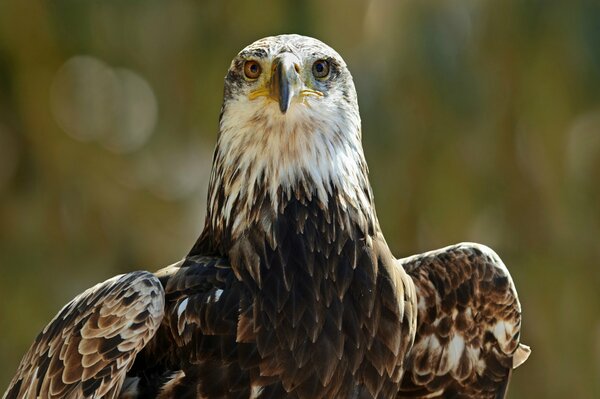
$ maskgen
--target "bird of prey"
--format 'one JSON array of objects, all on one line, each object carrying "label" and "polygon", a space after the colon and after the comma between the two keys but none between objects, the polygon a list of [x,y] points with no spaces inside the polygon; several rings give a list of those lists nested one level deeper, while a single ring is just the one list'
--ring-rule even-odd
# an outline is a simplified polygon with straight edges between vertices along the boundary
[{"label": "bird of prey", "polygon": [[361,143],[361,125],[354,83],[343,59],[331,48],[317,40],[295,34],[263,38],[243,49],[233,60],[225,78],[224,96],[209,188],[205,227],[186,258],[155,273],[142,271],[116,276],[83,292],[64,307],[33,342],[3,398],[335,398],[504,398],[511,371],[527,359],[530,349],[520,342],[521,309],[513,281],[498,255],[483,245],[464,243],[404,259],[394,258],[379,227]]}]

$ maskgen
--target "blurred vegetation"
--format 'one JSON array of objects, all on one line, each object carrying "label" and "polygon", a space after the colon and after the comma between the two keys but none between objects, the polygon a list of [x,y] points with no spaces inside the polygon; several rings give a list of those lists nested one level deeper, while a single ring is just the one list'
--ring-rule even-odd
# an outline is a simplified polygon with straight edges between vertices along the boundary
[{"label": "blurred vegetation", "polygon": [[40,1],[4,0],[0,2],[0,374],[0,392],[7,385],[24,351],[59,308],[80,291],[117,273],[138,269],[157,269],[184,256],[203,226],[206,187],[222,94],[222,79],[232,57],[245,45],[266,35],[294,32],[316,36],[338,50],[347,61],[355,77],[363,119],[364,143],[383,229],[398,257],[466,240],[489,244],[503,257],[517,283],[524,311],[523,340],[533,348],[532,358],[514,374],[511,398],[600,398],[600,3],[591,1],[358,1],[267,1],[262,3],[233,1]]}]

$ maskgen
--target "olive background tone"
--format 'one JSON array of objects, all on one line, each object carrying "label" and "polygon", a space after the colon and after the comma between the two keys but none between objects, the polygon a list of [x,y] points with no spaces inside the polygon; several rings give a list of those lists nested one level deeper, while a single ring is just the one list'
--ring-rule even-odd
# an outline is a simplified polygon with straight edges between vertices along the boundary
[{"label": "olive background tone", "polygon": [[155,270],[184,256],[203,226],[206,189],[221,100],[223,79],[232,57],[245,45],[265,35],[294,32],[317,37],[334,47],[345,58],[355,78],[363,120],[363,139],[382,227],[396,255],[403,256],[463,241],[477,241],[493,247],[508,265],[519,291],[524,311],[522,338],[534,351],[529,361],[514,374],[510,398],[591,398],[600,396],[600,57],[600,3],[591,1],[382,1],[156,1],[71,1],[1,0],[0,15],[0,392],[6,387],[28,345],[61,306],[84,289],[115,274],[138,269]]}]

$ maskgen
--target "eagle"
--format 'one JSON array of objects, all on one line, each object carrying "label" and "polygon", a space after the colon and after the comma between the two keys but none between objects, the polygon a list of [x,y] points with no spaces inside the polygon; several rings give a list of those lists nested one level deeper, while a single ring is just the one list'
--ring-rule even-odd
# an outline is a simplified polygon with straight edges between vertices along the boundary
[{"label": "eagle", "polygon": [[361,124],[355,87],[347,65],[337,52],[319,40],[299,35],[266,37],[249,45],[234,58],[227,73],[208,193],[207,214],[203,231],[185,258],[155,273],[140,271],[119,275],[86,290],[64,306],[38,336],[24,356],[3,398],[292,398],[303,399],[338,398],[504,398],[512,370],[524,362],[531,350],[520,342],[521,308],[513,280],[499,256],[485,245],[464,243],[401,259],[394,258],[379,225],[361,141]]}]

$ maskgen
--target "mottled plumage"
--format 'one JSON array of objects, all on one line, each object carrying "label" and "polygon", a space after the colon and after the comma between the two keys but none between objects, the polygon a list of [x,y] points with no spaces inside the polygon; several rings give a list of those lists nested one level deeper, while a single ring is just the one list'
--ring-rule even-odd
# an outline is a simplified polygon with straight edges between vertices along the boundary
[{"label": "mottled plumage", "polygon": [[23,359],[4,398],[67,398],[96,397],[117,398],[127,373],[132,366],[136,356],[153,336],[161,323],[164,310],[164,296],[163,289],[157,279],[152,274],[145,272],[135,272],[114,277],[83,292],[64,307],[38,336]]},{"label": "mottled plumage", "polygon": [[506,392],[511,371],[525,361],[530,353],[529,348],[520,343],[521,310],[515,286],[507,269],[495,252],[481,244],[464,243],[399,260],[398,262],[412,278],[415,283],[418,301],[418,327],[415,342],[408,357],[400,397],[455,398],[503,398]]},{"label": "mottled plumage", "polygon": [[92,288],[69,303],[38,337],[26,355],[4,397],[236,398],[289,398],[504,397],[511,369],[526,359],[529,349],[519,344],[520,307],[511,277],[499,258],[487,247],[465,244],[401,260],[393,258],[378,224],[361,141],[360,119],[354,84],[345,63],[333,49],[316,40],[292,34],[261,39],[241,51],[233,60],[227,76],[209,190],[207,216],[203,233],[185,259],[154,274],[139,272],[118,276]]}]

